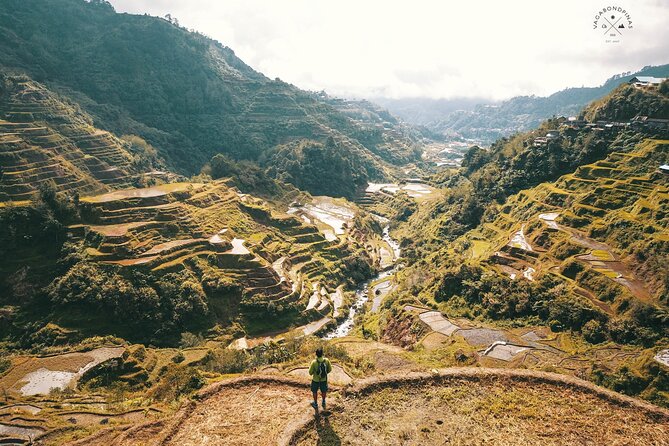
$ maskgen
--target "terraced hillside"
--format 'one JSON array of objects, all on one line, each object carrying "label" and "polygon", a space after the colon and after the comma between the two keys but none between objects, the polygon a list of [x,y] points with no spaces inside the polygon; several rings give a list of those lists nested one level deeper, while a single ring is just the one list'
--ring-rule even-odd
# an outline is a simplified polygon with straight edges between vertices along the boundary
[{"label": "terraced hillside", "polygon": [[40,84],[24,77],[0,75],[0,202],[29,200],[40,185],[47,182],[53,182],[58,190],[72,194],[82,194],[98,192],[129,186],[134,176],[135,170],[132,165],[133,157],[122,142],[111,134],[93,127],[91,119],[70,103],[65,102]]},{"label": "terraced hillside", "polygon": [[[157,148],[173,170],[183,174],[195,174],[215,155],[222,152],[234,158],[262,162],[273,148],[297,141],[325,142],[331,137],[338,141],[342,152],[354,168],[341,178],[350,183],[357,177],[380,179],[392,174],[401,163],[420,159],[417,139],[390,119],[382,126],[371,126],[342,112],[315,94],[301,90],[278,79],[272,80],[255,71],[238,58],[231,49],[196,32],[190,32],[174,22],[146,15],[117,14],[108,2],[90,2],[83,0],[62,0],[56,7],[42,0],[9,0],[0,14],[0,50],[3,67],[24,72],[67,95],[95,118],[98,125],[119,135],[129,134],[138,135]],[[328,195],[350,195],[333,188]]]},{"label": "terraced hillside", "polygon": [[615,314],[612,305],[618,307],[623,300],[635,299],[654,305],[667,306],[669,294],[667,270],[660,266],[666,263],[669,252],[669,177],[658,169],[669,156],[669,141],[645,140],[632,147],[622,147],[601,161],[579,167],[573,174],[566,175],[553,183],[545,183],[514,196],[500,208],[496,218],[468,236],[472,243],[471,256],[486,259],[503,273],[518,279],[532,280],[535,274],[555,274],[573,286],[576,292],[592,301],[597,307],[610,314]]},{"label": "terraced hillside", "polygon": [[381,312],[365,317],[365,329],[385,341],[422,350],[425,360],[436,365],[445,359],[472,364],[536,368],[575,375],[665,405],[669,404],[666,363],[662,360],[669,336],[669,238],[669,178],[664,170],[668,155],[666,119],[669,115],[666,82],[657,88],[639,88],[626,84],[584,110],[587,120],[550,119],[537,130],[495,143],[489,148],[471,147],[460,169],[433,176],[430,182],[443,185],[439,199],[411,208],[396,200],[383,199],[384,208],[410,216],[394,230],[409,265],[401,274],[394,292],[385,298]]},{"label": "terraced hillside", "polygon": [[421,136],[418,130],[400,121],[386,110],[371,102],[364,100],[351,100],[332,97],[323,92],[319,94],[320,99],[333,106],[360,126],[357,136],[363,144],[367,141],[371,142],[378,141],[373,147],[372,151],[390,162],[403,164],[416,161],[420,154],[417,150],[417,146],[406,145]]},{"label": "terraced hillside", "polygon": [[[143,321],[154,327],[161,317],[149,313],[149,308],[173,320],[181,329],[198,321],[208,327],[218,323],[225,327],[237,321],[251,334],[323,318],[343,305],[343,299],[330,297],[339,294],[338,287],[351,285],[351,277],[368,274],[374,261],[365,248],[366,235],[352,228],[327,237],[315,226],[293,216],[274,211],[263,201],[240,193],[220,180],[213,183],[175,183],[141,189],[125,189],[80,199],[81,223],[70,226],[71,241],[82,246],[86,257],[50,286],[52,301],[60,305],[57,318],[64,326],[78,328],[79,317],[111,310],[135,327]],[[159,300],[174,299],[156,306],[130,309],[115,296],[114,292],[125,294],[138,305],[156,292]],[[101,289],[79,288],[92,279]],[[91,313],[90,305],[98,310]]]},{"label": "terraced hillside", "polygon": [[658,356],[669,338],[668,301],[669,217],[669,176],[659,169],[669,155],[669,140],[620,138],[605,159],[583,166],[553,182],[544,183],[511,196],[504,204],[490,208],[480,225],[432,255],[429,261],[442,266],[437,270],[420,261],[407,269],[397,291],[387,299],[389,309],[368,317],[364,325],[387,341],[403,345],[414,345],[429,362],[455,358],[457,362],[557,371],[586,378],[629,394],[639,394],[662,405],[668,405],[667,367]]}]

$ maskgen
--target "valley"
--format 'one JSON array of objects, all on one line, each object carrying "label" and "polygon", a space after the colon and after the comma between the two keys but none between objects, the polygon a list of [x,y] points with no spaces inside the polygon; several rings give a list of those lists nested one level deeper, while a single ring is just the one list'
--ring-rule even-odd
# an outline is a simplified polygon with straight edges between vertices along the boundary
[{"label": "valley", "polygon": [[[420,115],[420,125],[411,125],[373,102],[306,90],[254,70],[225,45],[172,19],[117,12],[106,0],[62,0],[57,7],[42,0],[7,0],[0,12],[0,445],[85,446],[263,444],[297,445],[386,444],[666,444],[669,426],[669,80],[661,78],[667,66],[645,67],[638,76],[615,76],[600,87],[563,90],[549,97],[520,97],[492,106],[475,106],[473,98],[454,100],[474,110],[456,110],[442,102],[420,101],[430,112],[412,107],[411,100],[389,101],[405,113]],[[318,347],[330,361],[328,411],[312,412],[309,366]]]},{"label": "valley", "polygon": [[[630,257],[629,250],[665,244],[666,175],[656,169],[667,154],[667,140],[611,135],[616,148],[600,160],[579,166],[575,171],[512,195],[475,227],[429,254],[430,267],[405,239],[425,224],[417,220],[452,194],[433,179],[398,177],[397,182],[370,182],[351,200],[307,193],[282,183],[273,183],[280,194],[241,192],[239,178],[193,178],[167,182],[154,178],[145,186],[131,187],[121,182],[86,182],[74,189],[57,175],[61,170],[45,170],[44,185],[31,192],[64,221],[61,247],[78,254],[45,289],[47,305],[35,314],[30,301],[4,309],[10,337],[18,335],[23,317],[41,317],[49,322],[29,339],[42,345],[35,355],[25,351],[13,356],[0,380],[4,396],[0,435],[18,444],[74,444],[202,444],[271,435],[282,444],[311,444],[316,434],[327,444],[348,433],[343,427],[357,424],[347,418],[350,411],[374,419],[374,407],[386,400],[403,406],[403,415],[378,429],[377,435],[401,436],[430,444],[432,430],[410,427],[435,422],[439,436],[455,435],[460,426],[425,420],[418,406],[440,408],[440,400],[420,387],[421,380],[447,378],[449,397],[464,407],[498,404],[480,397],[491,392],[505,405],[510,391],[523,395],[513,402],[527,409],[571,376],[642,395],[656,403],[665,404],[664,373],[661,312],[666,305],[660,273]],[[338,412],[326,426],[313,421],[299,403],[311,348],[325,341],[335,362],[332,378]],[[536,286],[561,294],[570,310],[562,315],[555,301],[542,313],[516,299],[519,292],[535,300]],[[620,329],[612,323],[631,308],[645,313],[645,322],[659,325]],[[218,407],[241,409],[267,432],[215,415]],[[375,380],[379,401],[353,403],[349,396]],[[582,406],[597,405],[585,382],[567,382]],[[532,439],[533,423],[513,417],[506,421],[519,438]],[[382,386],[398,387],[396,373],[422,377],[387,396]],[[473,365],[493,379],[467,388]],[[48,92],[35,84],[22,83],[17,91],[39,91],[29,97],[48,98]],[[15,212],[26,205],[21,194],[5,202],[6,212]],[[500,303],[493,284],[502,283],[515,307]],[[146,169],[130,164],[135,183],[147,182]],[[210,382],[197,404],[183,399]],[[551,407],[562,417],[573,408],[555,400]],[[33,127],[54,121],[32,110]],[[15,242],[17,257],[34,255],[28,246]],[[641,433],[641,426],[628,426],[646,441],[654,441],[656,433]],[[40,281],[54,273],[47,270],[27,272]],[[644,411],[657,411],[660,420],[667,414],[651,406],[638,406]],[[114,145],[133,159],[127,142]],[[559,128],[563,139],[573,138],[570,128]],[[592,427],[583,428],[596,439],[604,435]],[[544,383],[527,387],[527,375]],[[3,153],[17,154],[9,139]],[[38,152],[40,142],[22,136]],[[451,413],[452,421],[470,412]],[[89,168],[78,175],[96,177]],[[260,406],[271,407],[257,419]],[[415,241],[430,239],[426,230]],[[525,317],[511,324],[503,318]],[[534,370],[525,376],[518,369]]]}]

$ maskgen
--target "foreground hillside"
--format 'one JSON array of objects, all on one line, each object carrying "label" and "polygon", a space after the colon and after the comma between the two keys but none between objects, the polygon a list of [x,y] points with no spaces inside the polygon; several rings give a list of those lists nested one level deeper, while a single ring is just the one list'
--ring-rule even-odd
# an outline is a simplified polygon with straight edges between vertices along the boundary
[{"label": "foreground hillside", "polygon": [[316,421],[311,429],[306,429],[293,444],[299,445],[376,444],[401,445],[409,443],[418,445],[451,444],[485,444],[512,445],[543,444],[548,445],[622,443],[632,445],[663,444],[669,431],[666,415],[657,416],[632,407],[623,408],[617,398],[610,398],[610,394],[594,391],[575,380],[565,380],[554,375],[513,372],[502,372],[486,369],[473,370],[442,370],[441,375],[387,378],[362,384],[345,393],[341,402],[342,408],[329,418]]},{"label": "foreground hillside", "polygon": [[[277,147],[292,143],[319,145],[331,140],[336,143],[343,166],[337,177],[338,181],[327,184],[329,195],[350,196],[356,188],[364,188],[367,178],[382,178],[393,173],[393,166],[418,159],[419,151],[414,138],[396,123],[386,119],[376,121],[342,112],[316,94],[303,91],[278,79],[272,81],[246,65],[230,49],[211,39],[160,18],[116,13],[106,1],[62,0],[56,5],[46,0],[5,0],[0,15],[0,63],[4,69],[25,73],[73,100],[94,117],[96,126],[120,135],[130,134],[140,136],[155,147],[171,168],[183,174],[196,174],[214,155],[222,152],[236,159],[252,160],[264,165],[272,156]],[[284,173],[295,175],[295,167],[269,162],[277,177]],[[303,162],[303,170],[325,171],[322,159]],[[315,182],[301,185],[314,192]]]},{"label": "foreground hillside", "polygon": [[[0,439],[22,445],[31,439],[38,445],[102,446],[167,445],[201,446],[207,445],[372,444],[434,444],[448,440],[456,444],[479,444],[489,441],[512,445],[537,444],[599,444],[606,441],[635,445],[665,445],[669,427],[669,412],[642,401],[630,398],[569,376],[537,371],[477,367],[433,368],[421,363],[419,351],[411,352],[385,344],[350,337],[323,344],[335,367],[330,380],[329,411],[314,419],[306,371],[316,342],[307,338],[289,340],[282,346],[294,354],[290,359],[278,360],[279,346],[265,346],[265,352],[252,351],[258,361],[256,371],[235,376],[220,374],[221,352],[213,356],[202,347],[183,348],[181,363],[174,363],[175,350],[120,345],[40,358],[20,358],[10,373],[0,377],[0,385],[7,386],[24,372],[41,367],[68,367],[71,371],[92,360],[100,364],[82,375],[76,391],[53,391],[48,395],[36,394],[43,385],[33,374],[9,388],[9,398],[0,410]],[[99,387],[121,362],[126,370],[123,381],[146,372],[156,384],[150,389],[116,386]],[[152,371],[131,370],[141,364],[154,363]],[[15,392],[22,387],[28,394],[18,399]],[[213,383],[199,390],[205,379]],[[188,372],[196,368],[207,371],[200,373]]]},{"label": "foreground hillside", "polygon": [[[578,380],[545,373],[511,372],[489,369],[446,369],[427,374],[393,375],[365,380],[335,392],[331,397],[332,413],[315,419],[305,397],[305,381],[266,375],[245,377],[214,384],[199,393],[197,399],[172,416],[138,425],[104,429],[93,436],[68,444],[79,446],[112,445],[179,445],[190,446],[248,444],[269,445],[410,444],[431,445],[446,441],[456,444],[480,444],[490,442],[506,445],[547,444],[600,444],[606,442],[634,445],[662,445],[669,434],[669,412],[603,390]],[[50,444],[59,437],[55,433],[44,437],[38,444]]]}]

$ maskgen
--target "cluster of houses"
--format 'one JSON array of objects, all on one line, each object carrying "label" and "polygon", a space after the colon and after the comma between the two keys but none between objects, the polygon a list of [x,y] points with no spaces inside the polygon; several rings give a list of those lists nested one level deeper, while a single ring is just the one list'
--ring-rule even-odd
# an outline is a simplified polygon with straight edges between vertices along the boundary
[{"label": "cluster of houses", "polygon": [[[620,131],[626,128],[631,128],[638,131],[647,131],[651,132],[662,131],[669,131],[669,119],[651,117],[649,116],[637,116],[627,122],[613,122],[601,120],[594,122],[589,122],[575,117],[565,118],[559,118],[562,122],[559,131],[553,131],[548,133],[544,136],[535,138],[532,144],[536,147],[546,146],[549,142],[560,138],[562,132],[566,132],[582,130],[607,133]],[[668,79],[648,76],[636,76],[627,82],[637,88],[653,89],[658,88],[661,83]]]},{"label": "cluster of houses", "polygon": [[632,127],[643,129],[656,130],[665,130],[669,129],[669,119],[655,118],[650,117],[646,116],[636,116],[630,123]]},{"label": "cluster of houses", "polygon": [[[559,118],[562,122],[558,131],[551,131],[544,136],[535,138],[532,144],[536,147],[545,146],[550,142],[560,138],[562,132],[568,132],[582,130],[598,132],[616,132],[627,128],[631,128],[638,131],[669,131],[669,119],[651,117],[647,116],[637,116],[627,122],[612,122],[601,120],[594,122],[589,122],[575,117],[563,118]],[[628,82],[636,88],[658,88],[661,83],[667,79],[647,76],[638,76],[633,78]],[[669,164],[660,165],[658,170],[663,173],[669,175]]]},{"label": "cluster of houses", "polygon": [[543,146],[547,144],[552,141],[556,140],[560,138],[560,134],[557,132],[549,132],[543,137],[539,137],[535,138],[533,142],[533,146],[538,147]]},{"label": "cluster of houses", "polygon": [[664,131],[669,131],[669,119],[656,118],[645,116],[637,116],[627,122],[615,122],[600,120],[593,122],[589,122],[575,117],[563,118],[559,118],[563,121],[558,130],[549,132],[544,136],[533,139],[533,146],[537,147],[546,146],[549,142],[560,139],[562,132],[568,133],[569,132],[581,130],[606,133],[614,133],[629,128],[639,131],[647,131],[651,132]]}]

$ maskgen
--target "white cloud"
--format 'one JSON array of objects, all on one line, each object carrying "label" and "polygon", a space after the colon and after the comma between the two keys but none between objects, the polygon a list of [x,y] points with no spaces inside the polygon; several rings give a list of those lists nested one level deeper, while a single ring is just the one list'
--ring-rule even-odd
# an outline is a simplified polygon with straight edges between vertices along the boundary
[{"label": "white cloud", "polygon": [[279,77],[302,88],[349,96],[430,97],[481,96],[499,99],[521,94],[545,95],[570,86],[598,85],[613,74],[637,69],[645,65],[667,63],[669,2],[654,0],[627,0],[627,4],[615,3],[631,12],[634,28],[626,32],[620,44],[605,44],[602,34],[591,27],[596,12],[607,4],[597,0],[567,0],[556,2],[529,0],[470,0],[463,2],[436,0],[187,0],[111,0],[117,11],[163,16],[170,12],[184,26],[199,30],[230,47],[247,63],[269,77]]}]

